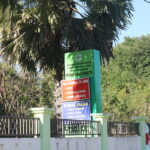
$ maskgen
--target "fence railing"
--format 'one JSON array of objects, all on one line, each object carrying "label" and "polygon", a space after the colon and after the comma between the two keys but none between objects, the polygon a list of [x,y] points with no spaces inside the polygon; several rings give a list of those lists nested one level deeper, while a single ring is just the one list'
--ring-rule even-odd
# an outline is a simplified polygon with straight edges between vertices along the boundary
[{"label": "fence railing", "polygon": [[39,136],[39,119],[37,118],[19,117],[9,116],[0,116],[0,137],[30,137]]},{"label": "fence railing", "polygon": [[[55,137],[78,136],[91,137],[96,136],[100,136],[100,123],[99,121],[79,120],[57,119],[52,119],[50,120],[51,124],[51,137]],[[39,130],[39,123],[40,119],[38,118],[21,117],[7,116],[0,116],[0,137],[33,137],[38,136],[40,135]],[[116,122],[108,122],[108,135],[111,136],[118,136],[135,135],[139,135],[139,123]]]},{"label": "fence railing", "polygon": [[119,136],[134,135],[139,135],[139,123],[134,123],[120,122],[108,122],[108,132],[109,136]]},{"label": "fence railing", "polygon": [[60,119],[51,119],[51,137],[57,137],[74,136],[100,136],[100,122],[96,121],[82,120],[76,120]]}]

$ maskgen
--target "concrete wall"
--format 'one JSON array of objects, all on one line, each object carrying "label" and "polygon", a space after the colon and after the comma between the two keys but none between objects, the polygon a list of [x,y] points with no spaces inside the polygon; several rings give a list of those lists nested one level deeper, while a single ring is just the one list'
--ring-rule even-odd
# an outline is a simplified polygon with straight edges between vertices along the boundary
[{"label": "concrete wall", "polygon": [[130,137],[132,136],[129,136],[125,137],[109,137],[108,140],[108,150],[141,150],[140,147],[141,149],[140,137],[138,136],[134,136]]},{"label": "concrete wall", "polygon": [[94,137],[96,138],[92,137],[94,138],[52,138],[51,144],[52,150],[100,150],[100,138]]},{"label": "concrete wall", "polygon": [[[52,138],[51,141],[51,150],[100,150],[100,138],[96,137],[92,137],[94,138]],[[0,150],[40,150],[40,139],[38,138],[0,138]],[[140,137],[138,136],[131,137],[127,136],[129,137],[109,137],[108,140],[108,150],[140,150]]]},{"label": "concrete wall", "polygon": [[40,150],[40,139],[38,138],[0,138],[0,150]]},{"label": "concrete wall", "polygon": [[[52,150],[100,150],[100,138],[96,138],[98,137],[94,138],[61,138],[52,138]],[[138,136],[127,136],[125,137],[109,137],[108,140],[108,150],[140,150],[140,137]]]}]

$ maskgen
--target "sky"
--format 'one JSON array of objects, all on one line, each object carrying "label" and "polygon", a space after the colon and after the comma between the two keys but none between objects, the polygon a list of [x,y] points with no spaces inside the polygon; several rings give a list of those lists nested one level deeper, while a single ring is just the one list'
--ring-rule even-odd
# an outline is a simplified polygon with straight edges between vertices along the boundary
[{"label": "sky", "polygon": [[143,1],[145,0],[134,0],[133,3],[134,10],[133,15],[133,17],[130,25],[128,25],[127,30],[121,31],[121,32],[119,36],[119,40],[117,42],[116,40],[116,44],[119,43],[120,43],[124,41],[124,37],[139,37],[143,35],[147,35],[150,34],[150,4],[145,2]]}]

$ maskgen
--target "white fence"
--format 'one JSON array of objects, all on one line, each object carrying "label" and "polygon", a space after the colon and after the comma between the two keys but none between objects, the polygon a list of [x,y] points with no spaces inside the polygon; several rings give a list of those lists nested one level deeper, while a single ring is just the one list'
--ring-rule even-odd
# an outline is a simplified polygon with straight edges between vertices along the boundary
[{"label": "white fence", "polygon": [[[100,137],[93,137],[91,138],[51,138],[51,150],[100,150]],[[40,139],[38,138],[0,138],[0,150],[40,150]],[[140,150],[140,137],[138,136],[129,136],[125,137],[108,137],[108,150]]]}]

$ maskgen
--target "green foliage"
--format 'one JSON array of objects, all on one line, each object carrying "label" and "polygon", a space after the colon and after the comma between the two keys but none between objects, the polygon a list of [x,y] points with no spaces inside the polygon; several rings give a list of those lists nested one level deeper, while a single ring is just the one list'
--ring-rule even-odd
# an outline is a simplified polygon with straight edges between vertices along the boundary
[{"label": "green foliage", "polygon": [[40,103],[42,106],[46,106],[50,108],[52,107],[54,96],[54,92],[53,94],[54,90],[54,83],[52,79],[53,79],[51,74],[47,73],[43,73],[41,76],[40,84],[41,88],[40,86],[41,89],[40,94]]},{"label": "green foliage", "polygon": [[102,69],[102,91],[104,106],[104,111],[113,114],[112,119],[115,120],[120,120],[118,121],[125,120],[123,121],[130,120],[131,115],[132,116],[149,116],[150,114],[150,59],[150,36],[144,36],[140,38],[126,38],[124,43],[118,45],[114,48],[114,52],[115,60],[112,60],[110,64]]},{"label": "green foliage", "polygon": [[39,76],[41,77],[32,76],[28,74],[19,75],[12,67],[9,67],[9,65],[5,63],[1,62],[0,65],[0,104],[1,108],[0,115],[6,115],[25,116],[30,115],[30,113],[29,108],[34,107],[45,106],[52,107],[53,103],[52,101],[53,97],[52,95],[53,89],[53,85],[50,81],[51,77],[46,74]]},{"label": "green foliage", "polygon": [[[113,1],[107,0],[91,0],[93,1],[85,0],[16,0],[1,0],[0,5],[0,35],[2,36],[1,41],[1,56],[12,63],[19,62],[20,66],[30,71],[36,71],[38,65],[42,69],[47,70],[56,69],[56,79],[62,79],[63,61],[63,57],[65,52],[89,49],[93,48],[101,50],[102,58],[103,61],[109,61],[110,57],[113,57],[112,52],[112,41],[116,39],[120,30],[125,29],[131,18],[133,9],[132,6],[132,0],[122,0],[124,1],[117,0]],[[79,8],[81,8],[85,11],[81,13]],[[76,14],[80,15],[80,18],[76,18]]]},{"label": "green foliage", "polygon": [[150,75],[150,58],[149,60],[150,52],[149,48],[150,46],[150,36],[144,36],[140,38],[126,38],[125,42],[123,44],[119,45],[116,47],[116,51],[119,51],[115,53],[118,55],[114,57],[119,61],[119,67],[123,69],[128,71],[129,70],[135,74],[138,78],[148,78]]}]

